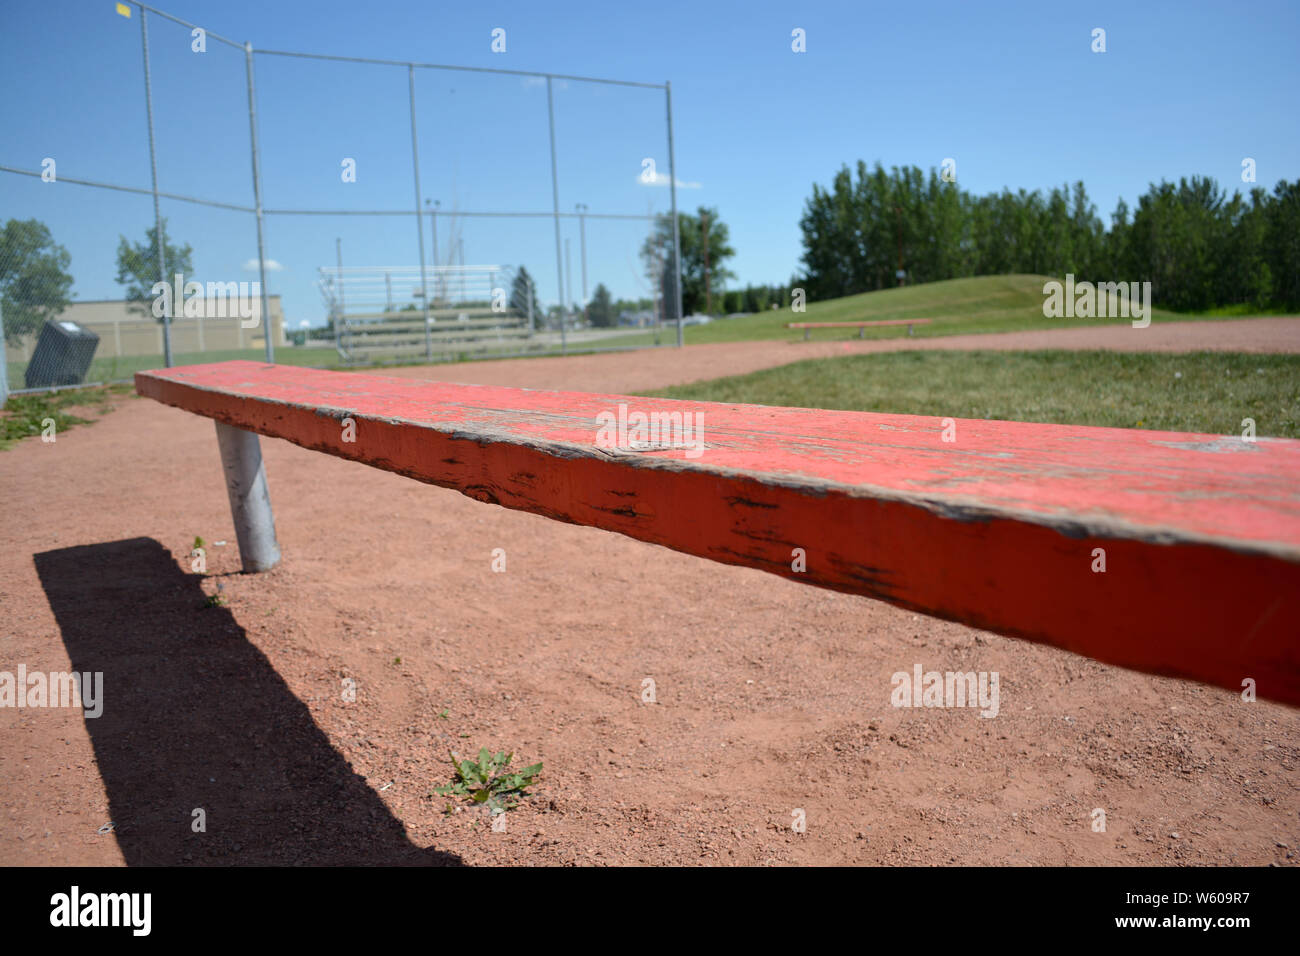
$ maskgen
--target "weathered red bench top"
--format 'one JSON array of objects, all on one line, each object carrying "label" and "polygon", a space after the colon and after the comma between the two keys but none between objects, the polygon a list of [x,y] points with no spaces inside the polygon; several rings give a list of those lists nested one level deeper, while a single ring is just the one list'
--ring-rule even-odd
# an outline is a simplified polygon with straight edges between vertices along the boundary
[{"label": "weathered red bench top", "polygon": [[[454,489],[482,501],[613,531],[720,562],[758,568],[793,580],[866,596],[981,628],[1054,645],[1113,664],[1236,688],[1253,679],[1259,695],[1300,705],[1300,441],[974,420],[956,419],[952,442],[944,442],[945,418],[754,406],[428,382],[240,361],[137,373],[137,392],[223,423]],[[598,415],[618,415],[621,404],[631,413],[702,413],[703,453],[680,448],[618,450],[597,447]],[[344,418],[355,421],[355,443],[343,442]],[[806,551],[806,571],[793,570],[795,548]]]}]

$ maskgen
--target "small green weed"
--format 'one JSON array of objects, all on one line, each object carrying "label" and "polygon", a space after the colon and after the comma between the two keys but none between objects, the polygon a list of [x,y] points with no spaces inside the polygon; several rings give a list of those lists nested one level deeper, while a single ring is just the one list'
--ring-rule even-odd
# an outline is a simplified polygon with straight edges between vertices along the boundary
[{"label": "small green weed", "polygon": [[453,750],[450,754],[456,777],[450,784],[433,789],[433,793],[443,796],[458,796],[467,797],[477,804],[486,804],[494,814],[513,808],[543,768],[541,762],[514,772],[506,771],[514,755],[501,752],[492,755],[487,748],[482,748],[477,761],[470,759],[461,759]]}]

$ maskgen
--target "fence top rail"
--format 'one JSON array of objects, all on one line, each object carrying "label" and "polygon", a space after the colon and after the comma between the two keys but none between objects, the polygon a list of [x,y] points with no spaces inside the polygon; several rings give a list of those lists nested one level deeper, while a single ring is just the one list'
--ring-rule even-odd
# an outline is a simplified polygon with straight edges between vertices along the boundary
[{"label": "fence top rail", "polygon": [[667,89],[667,83],[652,83],[533,71],[440,64],[412,61],[309,53],[293,51],[253,49],[254,55],[277,56],[413,68],[511,75],[573,81],[663,90]]},{"label": "fence top rail", "polygon": [[[762,569],[799,582],[860,594],[992,631],[1051,644],[1110,663],[1241,689],[1243,676],[1258,680],[1258,694],[1300,705],[1300,484],[1300,441],[1262,438],[1250,443],[1222,436],[713,403],[431,382],[238,361],[137,373],[138,393],[217,421],[461,491],[482,501],[608,530],[720,562]],[[655,416],[670,432],[646,433],[648,416]],[[356,429],[344,440],[344,419]]]},{"label": "fence top rail", "polygon": [[151,13],[180,25],[193,29],[202,29],[207,37],[211,38],[242,51],[246,49],[246,45],[226,37],[198,24],[193,23],[136,0],[126,0],[126,2],[142,10]]},{"label": "fence top rail", "polygon": [[269,50],[257,49],[246,41],[242,43],[226,37],[198,24],[183,19],[137,0],[126,0],[130,5],[191,29],[202,29],[207,36],[234,48],[251,52],[255,55],[276,56],[415,68],[525,76],[664,90],[668,88],[666,83],[653,83],[533,71],[427,63],[423,62],[312,53],[297,51]]}]

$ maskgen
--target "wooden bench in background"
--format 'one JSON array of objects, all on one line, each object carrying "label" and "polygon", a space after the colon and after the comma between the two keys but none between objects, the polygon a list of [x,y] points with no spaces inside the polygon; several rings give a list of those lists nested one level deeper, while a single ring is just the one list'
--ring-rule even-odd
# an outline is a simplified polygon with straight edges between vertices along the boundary
[{"label": "wooden bench in background", "polygon": [[908,325],[908,335],[913,335],[913,326],[931,324],[932,320],[927,318],[905,319],[850,322],[802,322],[788,323],[786,328],[795,329],[802,329],[804,333],[804,341],[809,340],[811,329],[834,328],[857,328],[859,332],[858,338],[863,338],[865,328]]},{"label": "wooden bench in background", "polygon": [[[875,598],[915,611],[1058,647],[1124,667],[1202,681],[1238,691],[1252,678],[1260,696],[1300,704],[1300,441],[1235,437],[710,403],[438,383],[238,361],[137,373],[139,394],[215,420],[244,569],[264,571],[279,560],[257,435],[266,435],[462,492],[481,501],[616,532],[722,563],[756,568],[799,582]],[[621,403],[633,411],[703,413],[704,453],[697,458],[681,448],[621,451],[597,446],[597,415],[617,412]],[[806,552],[806,571],[794,570],[796,548]],[[344,442],[344,419],[354,421],[355,441]]]}]

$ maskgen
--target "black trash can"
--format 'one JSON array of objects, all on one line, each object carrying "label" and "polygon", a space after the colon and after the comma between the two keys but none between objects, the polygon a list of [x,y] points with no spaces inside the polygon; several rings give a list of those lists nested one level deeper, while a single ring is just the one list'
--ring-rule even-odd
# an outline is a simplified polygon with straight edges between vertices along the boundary
[{"label": "black trash can", "polygon": [[64,320],[52,320],[43,325],[33,356],[27,367],[25,375],[26,388],[44,388],[80,384],[84,381],[98,344],[99,336],[78,323]]}]

